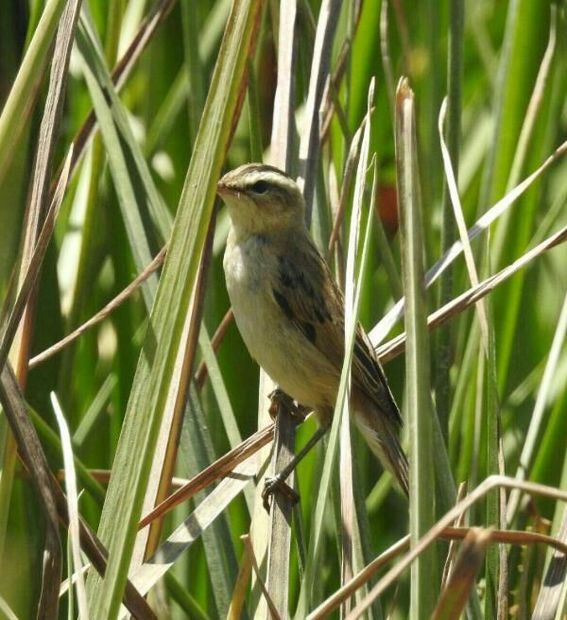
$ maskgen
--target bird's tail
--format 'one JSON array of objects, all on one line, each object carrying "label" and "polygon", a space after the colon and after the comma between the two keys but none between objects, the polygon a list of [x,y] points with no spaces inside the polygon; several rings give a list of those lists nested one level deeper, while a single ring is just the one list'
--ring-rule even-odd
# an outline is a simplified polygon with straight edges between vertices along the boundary
[{"label": "bird's tail", "polygon": [[400,443],[396,430],[391,422],[380,415],[377,416],[372,420],[374,424],[370,425],[368,418],[355,414],[354,419],[357,426],[371,450],[377,456],[384,467],[393,474],[399,485],[404,492],[406,496],[409,496],[409,467],[407,458]]}]

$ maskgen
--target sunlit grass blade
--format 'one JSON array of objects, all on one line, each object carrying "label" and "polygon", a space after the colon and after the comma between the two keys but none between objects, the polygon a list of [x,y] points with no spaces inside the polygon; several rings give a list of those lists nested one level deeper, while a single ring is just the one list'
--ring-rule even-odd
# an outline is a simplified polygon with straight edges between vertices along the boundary
[{"label": "sunlit grass blade", "polygon": [[226,476],[239,464],[271,442],[274,434],[274,426],[270,425],[257,432],[253,436],[246,439],[238,446],[222,456],[202,470],[184,485],[141,519],[139,526],[143,527],[157,517],[166,513],[180,503],[187,500],[219,479]]},{"label": "sunlit grass blade", "polygon": [[[273,499],[268,522],[257,516],[254,531],[254,548],[249,551],[252,560],[266,557],[265,577],[267,596],[260,597],[254,613],[258,616],[263,615],[269,599],[274,610],[283,617],[289,616],[289,598],[290,552],[292,532],[293,500],[283,494],[277,494]],[[294,0],[287,3],[281,3],[279,8],[277,49],[278,67],[276,92],[272,117],[271,146],[270,158],[272,163],[288,173],[294,173],[292,148],[296,135],[294,112],[295,83],[294,77],[297,43],[295,34],[298,3]],[[286,403],[276,400],[277,414],[272,451],[270,474],[275,476],[292,462],[296,443],[296,422],[292,417]],[[249,122],[257,127],[256,132],[251,132],[251,152],[260,149],[261,137],[255,135],[260,125],[260,116],[253,117],[252,112],[257,105],[255,82],[249,84],[250,114]],[[259,396],[259,408],[267,401],[265,397],[276,387],[262,369]],[[256,489],[257,510],[261,510],[263,489],[261,482]],[[258,576],[255,571],[255,593],[258,597],[264,572]],[[264,525],[268,530],[266,538],[258,537],[259,530]],[[294,487],[295,473],[291,472],[286,483]]]},{"label": "sunlit grass blade", "polygon": [[163,413],[170,397],[172,372],[181,344],[180,340],[190,305],[213,206],[216,184],[228,144],[241,89],[244,72],[260,3],[252,1],[233,7],[227,26],[202,118],[178,211],[167,259],[152,314],[144,347],[134,381],[114,465],[116,472],[110,483],[99,530],[109,549],[109,562],[104,581],[95,579],[86,582],[92,614],[107,617],[116,616],[129,566],[153,453]]},{"label": "sunlit grass blade", "polygon": [[[174,474],[187,397],[190,391],[191,374],[197,347],[199,328],[203,310],[204,286],[209,269],[214,229],[216,218],[213,211],[188,310],[181,334],[179,348],[173,371],[170,377],[170,392],[172,396],[165,405],[154,451],[152,465],[145,492],[143,511],[148,511],[168,495],[170,486],[170,481]],[[159,542],[162,522],[159,520],[152,522],[150,529],[138,534],[135,547],[132,556],[131,569],[140,564],[144,558],[152,554]],[[200,467],[205,467],[213,458],[213,451],[209,448],[207,458],[198,461]],[[206,451],[208,436],[205,432],[198,446]],[[204,419],[200,416],[201,428],[207,428]],[[201,457],[203,452],[195,450]],[[227,540],[225,547],[230,548]],[[199,412],[195,408],[188,410]],[[193,421],[189,415],[187,421]]]},{"label": "sunlit grass blade", "polygon": [[[443,128],[447,107],[447,99],[444,99],[439,116],[439,132],[448,193],[456,225],[462,246],[470,281],[473,287],[478,285],[479,281],[478,273],[469,240],[457,186],[457,181],[455,177],[455,172],[449,151],[443,136]],[[478,318],[485,351],[487,351],[489,334],[488,333],[489,327],[485,308],[481,300],[477,305]]]},{"label": "sunlit grass blade", "polygon": [[[483,232],[488,230],[489,226],[506,212],[514,203],[553,163],[567,152],[567,142],[563,142],[539,167],[482,215],[474,225],[468,230],[468,237],[470,241]],[[368,334],[375,345],[383,340],[403,313],[404,305],[403,299],[396,303],[393,307]],[[456,241],[446,253],[427,271],[425,275],[428,286],[432,284],[457,257],[463,252],[463,247],[460,241]]]},{"label": "sunlit grass blade", "polygon": [[[414,97],[406,79],[402,79],[398,86],[396,97],[396,154],[398,170],[398,190],[402,227],[402,265],[404,289],[407,300],[406,323],[407,336],[406,375],[407,388],[406,405],[410,439],[410,534],[413,547],[432,524],[434,517],[434,504],[431,499],[435,496],[433,461],[432,409],[430,403],[429,351],[426,318],[425,289],[423,275],[423,223],[421,211],[415,127]],[[428,617],[433,610],[434,600],[432,583],[437,584],[440,577],[437,572],[435,554],[431,551],[421,556],[412,564],[410,618]]]},{"label": "sunlit grass blade", "polygon": [[477,575],[482,565],[485,551],[491,540],[491,534],[490,530],[471,529],[462,544],[454,567],[452,571],[448,582],[435,608],[432,619],[437,620],[451,620],[459,617],[464,611],[471,592],[474,588]]},{"label": "sunlit grass blade", "polygon": [[80,549],[79,508],[78,502],[77,481],[74,466],[74,458],[69,430],[63,413],[56,396],[52,392],[51,399],[53,408],[59,428],[64,461],[65,481],[67,494],[69,521],[69,536],[73,569],[77,574],[76,588],[79,614],[79,618],[86,620],[89,616],[86,600],[85,584],[83,573],[83,563],[81,558]]},{"label": "sunlit grass blade", "polygon": [[319,150],[319,110],[331,57],[331,50],[342,4],[336,0],[323,0],[320,8],[316,32],[306,108],[306,124],[301,131],[302,138],[299,149],[299,157],[301,169],[298,181],[303,192],[306,203],[307,212],[306,213],[307,221],[310,223],[313,198],[316,182],[317,161]]},{"label": "sunlit grass blade", "polygon": [[[532,618],[539,620],[540,619],[554,618],[557,620],[565,613],[567,600],[567,581],[565,578],[567,574],[567,556],[555,550],[550,555],[550,560],[547,566],[547,570],[544,583],[541,589],[534,609]],[[567,508],[563,507],[562,511],[558,510],[558,514],[562,513],[563,517],[560,524],[559,530],[556,534],[558,538],[567,543]],[[567,476],[563,476],[564,481]]]},{"label": "sunlit grass blade", "polygon": [[[538,436],[541,432],[545,410],[549,397],[549,392],[553,383],[553,379],[556,375],[561,353],[564,349],[567,330],[567,294],[564,299],[553,340],[550,349],[543,377],[538,391],[535,405],[520,457],[520,463],[515,476],[519,479],[526,479],[536,449],[536,443]],[[519,502],[519,493],[513,492],[508,499],[506,519],[509,526],[515,516]]]},{"label": "sunlit grass blade", "polygon": [[[2,371],[0,383],[0,402],[9,419],[12,430],[17,439],[21,456],[29,472],[33,472],[33,481],[46,512],[50,520],[49,526],[51,530],[47,532],[45,550],[46,556],[44,564],[45,583],[39,603],[39,607],[43,612],[56,610],[61,575],[59,537],[59,521],[68,526],[69,522],[66,499],[59,485],[55,482],[36,432],[27,414],[26,405],[14,374],[10,366],[6,365]],[[100,541],[81,520],[81,546],[93,564],[100,573],[104,573],[106,566],[106,552]],[[131,613],[145,616],[151,612],[146,602],[128,581],[125,593],[125,601]]]},{"label": "sunlit grass blade", "polygon": [[[92,25],[84,18],[81,23],[78,40],[80,49],[87,68],[86,77],[93,102],[99,103],[95,109],[107,149],[111,153],[115,150],[119,152],[114,155],[114,166],[127,166],[127,170],[119,176],[115,173],[116,188],[120,198],[124,201],[133,193],[141,213],[145,208],[151,217],[161,242],[167,241],[171,233],[172,217],[156,187],[141,148],[135,138],[126,110],[118,96],[110,74],[105,64],[104,57]],[[128,176],[132,188],[122,189],[121,184],[127,181],[123,178]],[[117,159],[120,155],[124,160],[124,165]]]},{"label": "sunlit grass blade", "polygon": [[[550,139],[552,130],[560,117],[559,93],[555,89],[562,88],[564,70],[559,65],[559,55],[555,59],[556,68],[551,74],[557,85],[548,84],[544,96],[536,95],[538,102],[534,109],[529,109],[534,87],[542,94],[537,78],[545,53],[551,13],[549,4],[532,3],[521,0],[517,5],[508,7],[504,48],[498,69],[501,86],[496,93],[494,111],[496,121],[494,134],[482,181],[479,206],[500,197],[514,181],[521,173],[521,168],[515,165],[515,161],[529,169],[557,141]],[[523,313],[521,305],[524,292],[524,278],[520,277],[494,296],[495,312],[494,324],[497,352],[497,384],[501,393],[508,388],[511,375],[510,368],[520,317]],[[522,251],[529,241],[540,209],[544,186],[540,184],[527,193],[519,206],[518,218],[507,213],[495,229],[492,259],[495,265],[499,265]],[[529,149],[521,143],[522,133],[529,137]]]},{"label": "sunlit grass blade", "polygon": [[[362,145],[356,173],[352,208],[350,222],[345,277],[345,357],[353,352],[347,346],[354,346],[358,321],[358,315],[367,259],[376,204],[377,168],[375,158],[370,163],[369,142],[372,129],[371,122],[375,88],[375,82],[373,79],[369,85],[367,114],[365,118]],[[360,571],[370,547],[366,529],[367,521],[364,514],[357,513],[366,508],[355,478],[357,471],[351,436],[351,378],[350,373],[346,379],[346,383],[340,427],[339,444],[340,533],[341,543],[341,585],[351,579],[354,573]],[[364,229],[362,225],[362,213],[368,170],[372,170],[371,197]],[[350,606],[347,602],[343,608],[343,614],[348,613]],[[360,595],[367,593],[364,587]]]},{"label": "sunlit grass blade", "polygon": [[[115,92],[92,27],[88,22],[82,21],[79,31],[78,43],[84,60],[84,72],[96,113],[110,163],[110,169],[114,182],[131,249],[137,267],[141,272],[152,259],[151,241],[155,231],[148,231],[143,222],[143,205],[147,202],[146,207],[151,214],[162,242],[168,239],[171,231],[172,219],[156,189],[139,147],[133,136],[125,111]],[[151,307],[157,286],[157,276],[151,276],[142,289],[148,311]],[[134,165],[128,165],[132,159]]]},{"label": "sunlit grass blade", "polygon": [[[528,155],[528,147],[534,131],[538,114],[541,110],[547,84],[551,76],[557,40],[557,7],[551,3],[549,7],[551,13],[548,44],[542,59],[527,110],[525,119],[518,139],[518,143],[512,164],[507,185],[508,192],[518,183]],[[500,243],[504,242],[504,236],[500,237]]]},{"label": "sunlit grass blade", "polygon": [[[498,419],[500,414],[496,392],[496,375],[493,326],[489,321],[489,310],[482,299],[477,302],[476,307],[481,338],[482,352],[486,357],[487,378],[485,384],[487,393],[485,414],[489,431],[487,450],[488,458],[491,463],[488,473],[502,473],[497,465],[500,442]],[[444,99],[439,116],[439,133],[448,194],[464,254],[468,274],[472,285],[477,286],[479,281],[478,272],[469,241],[451,155],[443,137],[443,127],[448,99]],[[489,571],[503,580],[507,574],[504,563],[505,559],[503,548],[499,546],[501,566],[497,566],[495,549],[489,548],[487,555]],[[488,501],[489,510],[487,523],[494,525],[493,519],[497,519],[500,526],[500,512],[497,504],[490,508],[492,493]],[[453,612],[442,611],[441,600],[435,611],[440,617]],[[453,594],[448,588],[443,595],[447,601],[453,598]],[[445,341],[444,349],[437,354],[447,356],[448,341]],[[440,299],[447,298],[447,283],[442,283],[442,288],[445,292]],[[444,395],[448,393],[448,386],[438,385]],[[444,401],[444,415],[448,416],[448,402]],[[445,381],[449,381],[448,369],[445,370]],[[507,590],[503,583],[499,590]],[[453,146],[458,146],[458,139]],[[448,603],[450,608],[453,603]],[[449,423],[447,418],[445,424]]]},{"label": "sunlit grass blade", "polygon": [[[348,385],[350,381],[350,371],[354,346],[360,297],[360,288],[357,288],[352,300],[352,308],[349,314],[350,322],[345,321],[345,353],[335,408],[319,486],[315,503],[307,554],[298,605],[294,616],[298,618],[304,618],[313,603],[313,592],[318,581],[316,569],[320,557],[323,534],[323,524],[333,477],[336,471],[337,455],[339,447],[339,435],[343,416],[348,415]],[[369,146],[369,119],[367,119],[358,167],[358,200],[362,200]],[[370,226],[366,226],[366,235],[356,279],[357,283],[361,281],[367,252]],[[359,224],[355,219],[351,224],[351,233],[352,237],[351,252],[356,252],[358,246],[355,242]],[[355,265],[355,256],[350,256],[351,266]]]},{"label": "sunlit grass blade", "polygon": [[458,517],[481,499],[489,492],[494,489],[501,488],[509,489],[518,488],[527,493],[534,496],[539,495],[552,498],[562,502],[567,502],[567,492],[545,485],[523,481],[518,481],[507,476],[493,475],[483,481],[468,495],[460,501],[439,520],[434,525],[402,559],[380,579],[368,594],[347,617],[347,620],[353,620],[366,610],[375,598],[396,581],[400,576],[416,559],[421,553],[436,541],[446,527],[450,526]]},{"label": "sunlit grass blade", "polygon": [[[409,534],[395,543],[388,549],[375,558],[348,582],[314,610],[308,614],[307,620],[317,620],[328,617],[329,613],[336,609],[340,603],[350,597],[362,585],[370,580],[375,573],[409,549],[410,545]],[[557,539],[542,534],[513,531],[491,530],[491,540],[518,545],[537,544],[546,544],[551,548],[561,553],[567,544]],[[472,528],[451,527],[449,526],[439,532],[439,538],[457,543],[465,539],[470,532]]]},{"label": "sunlit grass blade", "polygon": [[[28,410],[32,422],[50,460],[54,461],[63,465],[63,454],[61,441],[57,433],[32,409]],[[87,491],[101,507],[104,501],[105,489],[90,474],[88,469],[82,461],[74,454],[74,467],[79,481],[83,489]]]},{"label": "sunlit grass blade", "polygon": [[[230,603],[229,594],[237,575],[236,549],[231,538],[226,514],[218,513],[218,517],[211,521],[210,526],[202,532],[202,537],[206,560],[207,574],[214,603],[213,608],[219,616],[225,617]],[[213,421],[207,418],[199,397],[194,390],[190,391],[179,442],[179,465],[194,478],[210,466],[215,457],[212,432],[208,429]],[[194,500],[197,504],[205,501],[208,495],[215,492],[207,489],[198,493]],[[259,465],[257,452],[240,467],[248,467],[251,460]],[[146,557],[153,554],[159,543],[156,536],[155,546],[146,553]],[[234,482],[243,483],[242,479],[236,473]],[[238,491],[248,488],[237,484],[235,488]],[[225,482],[232,481],[232,474],[225,478]],[[227,492],[233,496],[230,486]]]},{"label": "sunlit grass blade", "polygon": [[5,616],[7,620],[18,620],[18,617],[11,608],[7,601],[2,597],[0,597],[0,610]]},{"label": "sunlit grass blade", "polygon": [[235,469],[235,477],[224,480],[200,503],[192,514],[180,525],[176,529],[159,548],[154,556],[136,570],[132,578],[141,593],[146,593],[171,567],[183,552],[187,550],[215,519],[224,511],[226,507],[245,487],[253,478],[261,467],[256,454]]}]

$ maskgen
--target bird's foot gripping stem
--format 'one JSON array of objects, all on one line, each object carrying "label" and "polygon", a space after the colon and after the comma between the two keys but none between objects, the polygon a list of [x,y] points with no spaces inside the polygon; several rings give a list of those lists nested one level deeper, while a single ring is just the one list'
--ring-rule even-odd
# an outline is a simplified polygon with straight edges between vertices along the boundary
[{"label": "bird's foot gripping stem", "polygon": [[291,397],[278,387],[271,392],[268,397],[271,402],[268,411],[271,418],[275,421],[282,408],[285,409],[295,420],[298,425],[303,422],[310,411],[310,409],[301,405],[292,399]]},{"label": "bird's foot gripping stem", "polygon": [[265,478],[264,488],[262,492],[263,505],[266,511],[270,513],[270,499],[275,493],[279,493],[286,497],[293,505],[299,502],[300,498],[299,494],[279,475]]},{"label": "bird's foot gripping stem", "polygon": [[327,427],[320,427],[312,436],[307,443],[281,471],[273,477],[266,479],[264,489],[262,495],[264,508],[269,512],[270,506],[269,497],[278,491],[283,494],[294,503],[298,502],[300,498],[297,492],[289,485],[285,481],[298,464],[327,432]]}]

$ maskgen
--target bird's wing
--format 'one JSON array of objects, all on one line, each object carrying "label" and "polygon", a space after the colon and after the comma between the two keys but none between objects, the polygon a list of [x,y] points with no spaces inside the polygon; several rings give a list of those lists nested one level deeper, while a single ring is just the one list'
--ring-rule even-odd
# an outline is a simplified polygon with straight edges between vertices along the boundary
[{"label": "bird's wing", "polygon": [[[278,254],[278,271],[272,291],[275,301],[292,324],[302,333],[304,337],[326,357],[340,373],[344,358],[344,300],[341,292],[336,285],[327,265],[312,242],[301,244],[288,239],[289,243],[283,246]],[[367,336],[359,324],[357,329],[352,362],[352,382],[376,404],[379,409],[399,427],[401,423],[401,416],[389,389],[385,376]]]},{"label": "bird's wing", "polygon": [[358,325],[354,347],[352,376],[355,384],[372,399],[382,412],[386,414],[400,429],[402,425],[401,415],[390,390],[387,380],[370,341],[368,337],[360,325]]}]

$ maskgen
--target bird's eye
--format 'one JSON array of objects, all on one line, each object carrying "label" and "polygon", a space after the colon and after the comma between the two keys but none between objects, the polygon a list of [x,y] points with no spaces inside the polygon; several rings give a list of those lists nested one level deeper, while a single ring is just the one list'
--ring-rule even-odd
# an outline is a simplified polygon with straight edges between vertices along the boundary
[{"label": "bird's eye", "polygon": [[265,194],[269,189],[269,185],[267,182],[263,181],[257,181],[257,182],[253,184],[250,188],[254,193],[259,194]]}]

